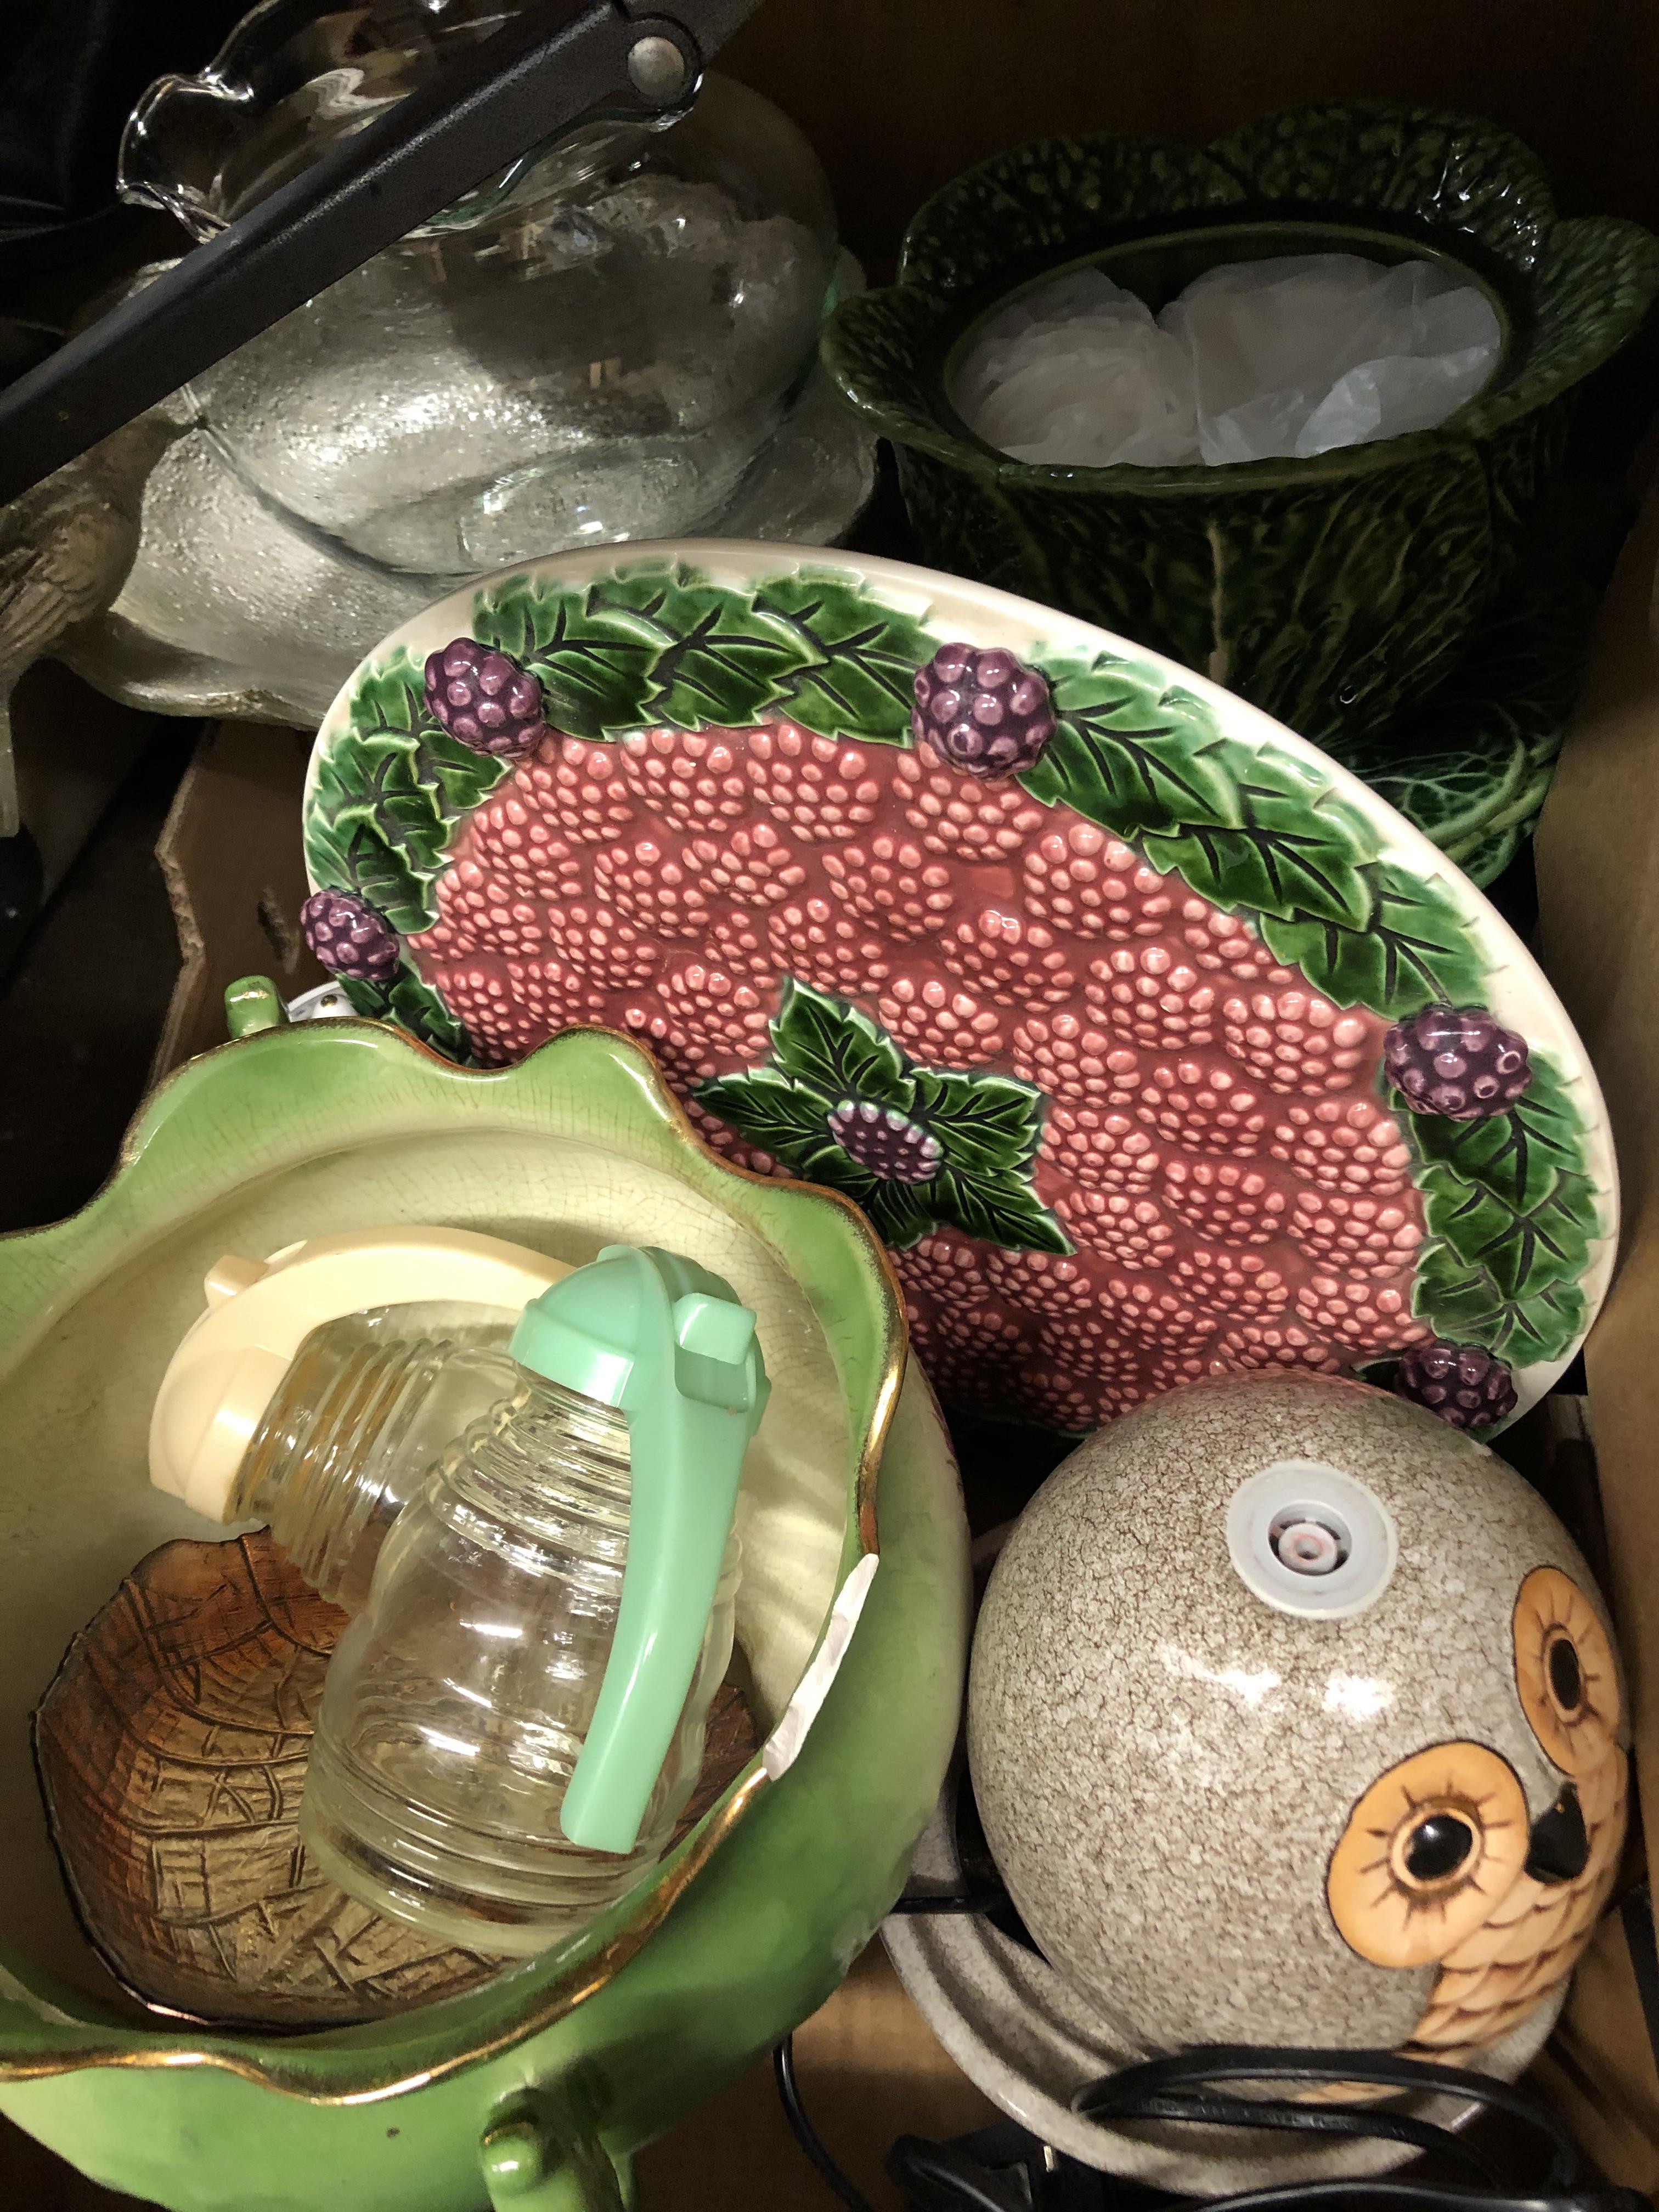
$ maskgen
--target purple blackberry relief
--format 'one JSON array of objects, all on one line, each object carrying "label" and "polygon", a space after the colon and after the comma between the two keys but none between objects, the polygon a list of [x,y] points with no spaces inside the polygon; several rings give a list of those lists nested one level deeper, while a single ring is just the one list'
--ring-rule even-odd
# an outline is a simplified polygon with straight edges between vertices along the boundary
[{"label": "purple blackberry relief", "polygon": [[1526,1091],[1532,1079],[1527,1043],[1518,1034],[1502,1029],[1486,1009],[1437,1004],[1391,1027],[1383,1043],[1384,1072],[1412,1111],[1459,1121],[1480,1120],[1508,1111]]},{"label": "purple blackberry relief", "polygon": [[1408,1349],[1401,1357],[1393,1385],[1395,1394],[1425,1407],[1453,1426],[1472,1430],[1487,1427],[1510,1415],[1517,1402],[1517,1393],[1510,1368],[1483,1349],[1432,1340]]},{"label": "purple blackberry relief", "polygon": [[365,982],[385,983],[397,972],[401,958],[401,941],[383,916],[356,894],[326,888],[310,895],[301,909],[301,929],[314,956],[334,975]]},{"label": "purple blackberry relief", "polygon": [[428,656],[424,669],[426,702],[430,712],[450,736],[473,750],[495,757],[519,757],[532,750],[548,732],[540,684],[509,655],[461,636]]},{"label": "purple blackberry relief", "polygon": [[943,1148],[937,1138],[897,1109],[851,1099],[835,1107],[827,1116],[830,1133],[851,1158],[871,1172],[886,1180],[911,1184],[927,1182],[937,1175],[943,1158]]},{"label": "purple blackberry relief", "polygon": [[963,642],[944,645],[915,678],[912,732],[918,744],[927,742],[953,769],[986,780],[1021,774],[1034,766],[1056,726],[1048,683],[1040,672],[1026,668],[1013,654],[1000,649],[978,650]]}]

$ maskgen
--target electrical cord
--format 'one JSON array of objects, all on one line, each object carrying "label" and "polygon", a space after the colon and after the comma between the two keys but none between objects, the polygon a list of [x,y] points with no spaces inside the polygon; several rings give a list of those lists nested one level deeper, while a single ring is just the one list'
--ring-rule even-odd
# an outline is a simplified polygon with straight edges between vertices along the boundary
[{"label": "electrical cord", "polygon": [[[1144,2063],[1085,2086],[1072,2100],[1074,2111],[1101,2124],[1152,2120],[1277,2130],[1298,2136],[1390,2141],[1435,2154],[1474,2180],[1433,2182],[1369,2177],[1282,2185],[1209,2200],[1205,2212],[1304,2212],[1360,2202],[1413,2212],[1648,2212],[1640,2192],[1587,2183],[1581,2153],[1556,2115],[1518,2087],[1455,2068],[1387,2053],[1215,2045]],[[1046,2212],[1086,2201],[1103,2212],[1177,2202],[1060,2159],[1025,2130],[1009,2124],[943,2143],[905,2135],[891,2147],[885,2170],[916,2212]],[[1239,2094],[1221,2084],[1358,2087],[1451,2096],[1501,2115],[1540,2138],[1544,2172],[1536,2187],[1515,2189],[1478,2147],[1449,2127],[1368,2101],[1340,2103]],[[794,2069],[792,2037],[775,2048],[775,2071],[783,2109],[802,2150],[848,2212],[873,2212],[868,2200],[838,2165],[805,2112]],[[895,1910],[925,1912],[975,1910],[964,1893],[905,1896]]]}]

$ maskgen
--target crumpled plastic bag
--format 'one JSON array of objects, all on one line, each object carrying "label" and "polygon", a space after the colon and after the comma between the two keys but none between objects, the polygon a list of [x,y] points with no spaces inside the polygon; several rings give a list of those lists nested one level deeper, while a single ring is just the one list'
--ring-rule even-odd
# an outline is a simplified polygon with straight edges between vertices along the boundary
[{"label": "crumpled plastic bag", "polygon": [[957,380],[957,401],[966,422],[987,441],[1018,459],[1074,465],[1223,464],[1275,457],[1304,457],[1434,427],[1476,395],[1493,373],[1501,347],[1501,325],[1483,291],[1437,264],[1413,259],[1389,269],[1353,255],[1328,254],[1234,264],[1205,272],[1158,316],[1097,270],[1073,271],[1013,301],[982,330]]},{"label": "crumpled plastic bag", "polygon": [[984,440],[1019,460],[1097,466],[1128,461],[1146,466],[1175,465],[1198,459],[1198,434],[1190,362],[1182,340],[1160,329],[1146,304],[1094,269],[1065,275],[1012,302],[986,329],[959,374],[955,397],[963,416]]}]

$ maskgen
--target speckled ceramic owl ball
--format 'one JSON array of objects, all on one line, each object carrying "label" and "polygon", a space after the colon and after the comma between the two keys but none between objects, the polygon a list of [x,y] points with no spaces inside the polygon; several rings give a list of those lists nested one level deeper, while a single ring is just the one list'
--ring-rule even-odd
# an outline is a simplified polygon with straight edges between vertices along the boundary
[{"label": "speckled ceramic owl ball", "polygon": [[1292,1375],[1204,1381],[1146,1406],[1080,1445],[1042,1487],[1012,1532],[993,1574],[975,1632],[968,1742],[976,1799],[997,1863],[1032,1936],[1055,1969],[1132,2045],[1152,2051],[1221,2042],[1396,2049],[1457,2063],[1475,2057],[1562,1989],[1608,1896],[1624,1831],[1628,1778],[1620,1675],[1603,1606],[1579,1553],[1537,1494],[1486,1448],[1412,1403],[1339,1377]]}]

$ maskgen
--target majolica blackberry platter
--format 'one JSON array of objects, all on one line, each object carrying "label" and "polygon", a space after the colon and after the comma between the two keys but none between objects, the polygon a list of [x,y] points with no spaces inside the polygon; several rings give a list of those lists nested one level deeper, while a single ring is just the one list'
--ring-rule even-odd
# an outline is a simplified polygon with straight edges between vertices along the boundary
[{"label": "majolica blackberry platter", "polygon": [[1311,745],[1210,682],[1095,627],[985,586],[853,554],[713,541],[570,553],[507,572],[441,603],[387,638],[339,694],[319,734],[307,796],[307,935],[360,1012],[392,1019],[453,1060],[503,1066],[570,1025],[619,1030],[651,1050],[703,1139],[738,1166],[830,1185],[856,1200],[885,1240],[905,1291],[915,1352],[946,1404],[1077,1433],[1204,1373],[1297,1368],[1385,1379],[1462,1425],[1491,1431],[1534,1401],[1571,1358],[1605,1291],[1616,1229],[1616,1174],[1599,1089],[1564,1012],[1525,948],[1454,865],[1375,793]]}]

